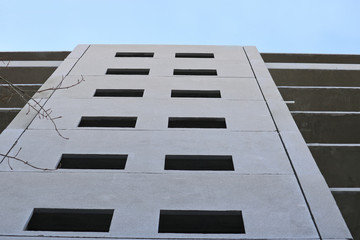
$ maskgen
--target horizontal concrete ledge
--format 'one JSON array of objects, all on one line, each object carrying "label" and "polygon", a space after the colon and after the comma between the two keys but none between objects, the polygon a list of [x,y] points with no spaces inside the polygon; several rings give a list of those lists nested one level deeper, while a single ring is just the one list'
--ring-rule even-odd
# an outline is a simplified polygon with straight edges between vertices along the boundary
[{"label": "horizontal concrete ledge", "polygon": [[336,146],[343,147],[360,147],[360,144],[344,144],[336,143],[332,144],[326,143],[308,143],[307,146],[309,147],[313,146],[318,147],[316,146],[327,147],[338,147]]},{"label": "horizontal concrete ledge", "polygon": [[325,115],[359,115],[360,113],[360,112],[354,112],[338,111],[289,111],[293,114],[307,114],[320,115],[318,114]]},{"label": "horizontal concrete ledge", "polygon": [[345,144],[343,143],[352,144],[356,144],[360,143],[360,113],[358,112],[353,113],[349,112],[292,112],[292,115],[296,123],[304,138],[307,143],[324,143]]},{"label": "horizontal concrete ledge", "polygon": [[[44,84],[11,84],[11,85],[19,87],[26,87],[31,86],[29,87],[37,86],[41,86]],[[0,84],[0,87],[6,87],[10,86],[10,84]]]},{"label": "horizontal concrete ledge", "polygon": [[289,53],[261,53],[261,56],[265,62],[280,62],[303,63],[343,63],[360,64],[360,55],[346,54],[309,54]]},{"label": "horizontal concrete ledge", "polygon": [[331,192],[360,192],[360,188],[330,188]]},{"label": "horizontal concrete ledge", "polygon": [[0,61],[0,67],[58,67],[62,62],[63,61]]},{"label": "horizontal concrete ledge", "polygon": [[278,89],[326,89],[331,89],[342,90],[351,89],[360,90],[360,87],[351,87],[333,86],[277,86]]},{"label": "horizontal concrete ledge", "polygon": [[332,64],[312,63],[265,63],[269,70],[270,69],[299,69],[324,70],[360,70],[360,64]]},{"label": "horizontal concrete ledge", "polygon": [[63,60],[69,55],[70,51],[34,51],[36,52],[30,51],[21,52],[15,51],[17,52],[0,52],[0,60],[9,61],[58,61]]},{"label": "horizontal concrete ledge", "polygon": [[1,113],[2,112],[15,111],[19,111],[23,108],[0,108]]}]

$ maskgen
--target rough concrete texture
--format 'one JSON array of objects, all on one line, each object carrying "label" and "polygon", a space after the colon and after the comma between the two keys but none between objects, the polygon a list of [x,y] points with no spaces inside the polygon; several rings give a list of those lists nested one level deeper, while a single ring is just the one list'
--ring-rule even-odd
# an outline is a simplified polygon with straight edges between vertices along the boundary
[{"label": "rough concrete texture", "polygon": [[360,164],[359,160],[360,152],[360,146],[309,146],[310,150],[320,169],[326,180],[329,187],[360,187]]},{"label": "rough concrete texture", "polygon": [[354,239],[359,239],[360,237],[360,218],[359,214],[360,210],[359,208],[360,196],[360,192],[333,192],[334,197],[344,217],[349,228],[353,235]]},{"label": "rough concrete texture", "polygon": [[270,72],[274,80],[278,86],[337,86],[360,87],[360,82],[359,80],[360,76],[360,71],[356,70],[328,70],[294,69],[269,69]]},{"label": "rough concrete texture", "polygon": [[[14,171],[10,171],[8,166],[1,164],[1,200],[1,219],[8,219],[0,227],[0,235],[29,238],[36,236],[44,240],[52,237],[115,238],[130,239],[139,238],[166,239],[171,238],[240,239],[290,239],[351,238],[337,207],[312,157],[298,131],[258,51],[253,47],[208,46],[132,45],[81,45],[60,68],[71,62],[75,65],[64,80],[64,84],[73,84],[83,75],[85,81],[71,89],[58,91],[50,95],[45,107],[53,109],[55,116],[63,116],[56,121],[61,133],[70,140],[61,139],[48,121],[35,119],[12,150],[13,155],[22,147],[18,156],[40,167],[53,168],[58,165],[61,155],[67,153],[128,154],[125,170],[57,170],[46,172],[29,168],[21,163],[11,162]],[[159,211],[163,210],[231,210],[242,211],[246,234],[212,234],[158,233]],[[74,208],[115,209],[109,233],[23,231],[34,208]],[[232,155],[235,171],[164,171],[164,159],[166,154],[193,155]],[[227,129],[184,129],[167,127],[168,117],[225,117]],[[78,128],[81,116],[133,116],[137,118],[136,128]],[[189,90],[220,90],[222,98],[212,99],[177,99],[169,97],[172,89]],[[100,88],[109,89],[144,89],[144,96],[137,98],[101,98],[93,97],[95,90]],[[108,68],[150,68],[149,76],[116,76],[104,74]],[[218,76],[172,76],[173,70],[178,69],[217,69]],[[215,59],[175,59],[176,52],[214,53]],[[154,58],[115,58],[116,52],[154,52]]]},{"label": "rough concrete texture", "polygon": [[294,119],[297,123],[300,130],[303,136],[307,143],[349,143],[351,144],[356,143],[360,143],[360,114],[357,112],[337,112],[333,113],[329,112],[295,112],[292,114]]},{"label": "rough concrete texture", "polygon": [[[172,237],[207,238],[209,234],[161,234],[157,233],[158,220],[160,209],[191,210],[225,210],[242,209],[245,222],[246,234],[239,235],[246,238],[285,238],[298,237],[310,238],[318,236],[312,223],[309,213],[294,176],[238,175],[232,176],[227,174],[217,175],[207,173],[197,174],[138,174],[98,173],[63,173],[59,174],[47,173],[43,174],[29,173],[3,173],[1,181],[6,187],[16,180],[18,185],[6,190],[10,199],[1,198],[1,204],[4,208],[1,218],[6,217],[7,221],[0,227],[0,231],[5,235],[17,234],[22,231],[31,212],[34,207],[57,208],[61,207],[74,208],[93,208],[116,209],[109,233],[57,233],[37,232],[36,234],[56,236],[92,236],[123,237],[168,238]],[[211,234],[211,238],[239,238],[238,234]],[[39,189],[45,193],[42,197],[38,197]],[[29,231],[25,233],[33,236],[34,232]],[[282,196],[280,202],[278,196]]]},{"label": "rough concrete texture", "polygon": [[346,111],[350,112],[355,111],[360,111],[360,88],[305,88],[293,88],[290,87],[286,88],[281,88],[279,89],[285,101],[294,101],[294,103],[288,105],[290,110],[303,111]]}]

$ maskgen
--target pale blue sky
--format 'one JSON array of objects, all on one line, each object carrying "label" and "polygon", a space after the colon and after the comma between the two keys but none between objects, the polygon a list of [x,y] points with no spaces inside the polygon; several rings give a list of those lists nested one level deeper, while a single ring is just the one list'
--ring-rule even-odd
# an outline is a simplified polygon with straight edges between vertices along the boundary
[{"label": "pale blue sky", "polygon": [[154,44],[246,45],[256,45],[261,52],[328,53],[360,54],[360,0],[223,0],[63,0],[0,0],[0,51],[52,51],[71,50],[79,43]]}]

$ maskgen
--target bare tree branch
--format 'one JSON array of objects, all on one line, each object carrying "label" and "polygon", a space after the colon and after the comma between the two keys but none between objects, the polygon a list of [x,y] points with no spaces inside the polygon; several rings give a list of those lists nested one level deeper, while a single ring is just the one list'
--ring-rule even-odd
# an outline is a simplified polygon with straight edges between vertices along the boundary
[{"label": "bare tree branch", "polygon": [[30,162],[21,159],[17,157],[22,148],[20,148],[16,154],[15,156],[10,156],[6,154],[1,154],[0,152],[0,156],[4,157],[4,158],[0,163],[1,164],[5,158],[6,159],[7,159],[8,166],[9,166],[12,171],[13,169],[10,163],[10,160],[14,160],[22,163],[30,167],[35,169],[47,171],[55,170],[57,169],[52,169],[39,167],[29,163]]},{"label": "bare tree branch", "polygon": [[[52,123],[54,129],[61,138],[68,140],[68,138],[62,135],[57,126],[55,120],[62,118],[62,116],[58,116],[54,117],[52,115],[53,112],[51,108],[46,109],[42,103],[43,99],[37,100],[27,93],[27,91],[17,86],[10,81],[1,76],[0,77],[0,81],[5,82],[7,86],[2,86],[9,91],[8,93],[0,97],[0,101],[9,102],[14,95],[18,96],[25,102],[28,107],[26,114],[28,114],[33,110],[38,114],[39,119],[43,119],[48,120]],[[22,163],[32,168],[40,170],[57,170],[53,169],[39,167],[32,164],[27,161],[17,157],[22,149],[21,146],[15,155],[11,156],[8,154],[0,154],[3,158],[0,162],[0,166],[6,158],[9,169],[14,170],[11,164],[11,160],[17,161]],[[81,79],[78,79],[76,83],[68,86],[62,86],[62,85],[66,77],[62,77],[61,81],[57,86],[37,91],[37,93],[41,93],[47,91],[53,91],[69,89],[78,85],[82,82],[85,81],[83,76],[81,74]],[[9,60],[6,64],[5,68],[9,66],[10,62]],[[1,60],[5,65],[5,61]],[[18,143],[16,142],[14,146]]]}]

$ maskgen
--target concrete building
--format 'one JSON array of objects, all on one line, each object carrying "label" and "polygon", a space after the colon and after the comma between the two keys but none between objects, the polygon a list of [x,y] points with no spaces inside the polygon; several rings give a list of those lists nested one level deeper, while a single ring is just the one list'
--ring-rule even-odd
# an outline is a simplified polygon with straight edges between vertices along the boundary
[{"label": "concrete building", "polygon": [[[29,103],[41,113],[18,104],[24,100],[9,95],[1,107],[2,131],[0,138],[0,152],[13,158],[2,157],[0,168],[1,188],[0,235],[2,239],[171,239],[351,239],[350,229],[355,239],[359,239],[359,142],[359,56],[338,55],[260,54],[255,47],[221,46],[119,45],[79,45],[70,53],[2,53],[2,77],[35,94]],[[55,123],[40,116],[43,109],[51,109]],[[0,91],[6,95],[10,86],[4,83]]]}]

